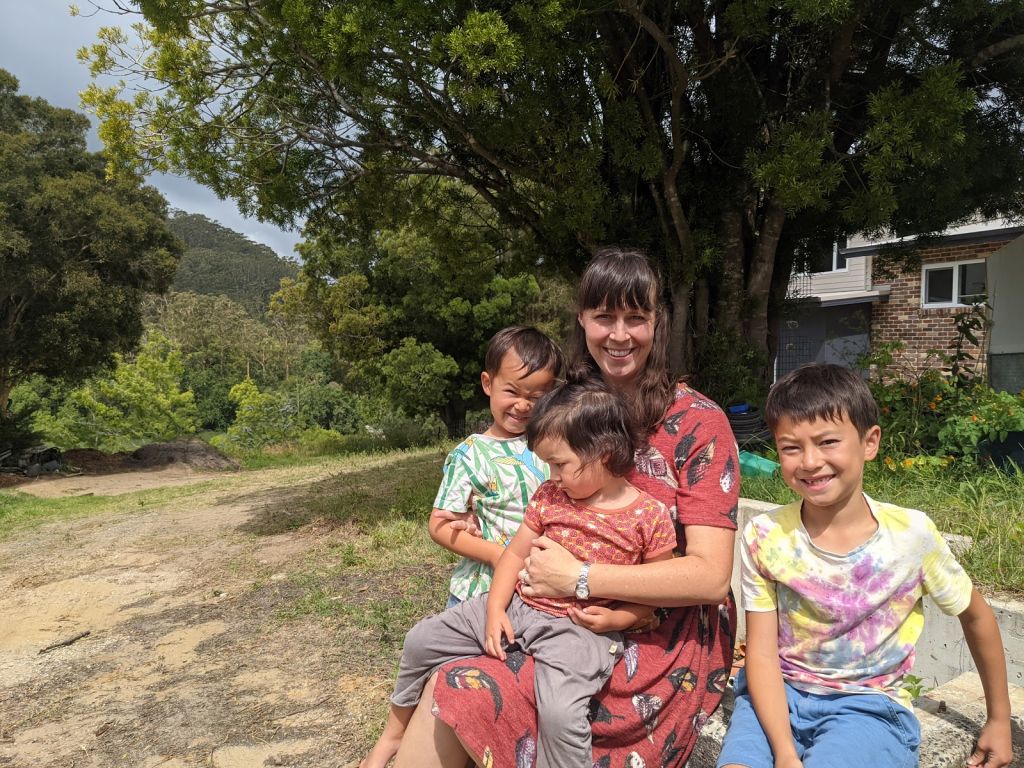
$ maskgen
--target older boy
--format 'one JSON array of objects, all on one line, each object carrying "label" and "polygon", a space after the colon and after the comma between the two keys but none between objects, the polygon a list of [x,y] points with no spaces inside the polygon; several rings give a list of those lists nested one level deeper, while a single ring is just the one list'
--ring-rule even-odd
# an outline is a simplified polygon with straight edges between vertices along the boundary
[{"label": "older boy", "polygon": [[747,660],[737,680],[736,706],[718,763],[721,768],[861,767],[910,768],[918,764],[919,727],[903,677],[911,670],[923,622],[921,598],[928,593],[945,613],[958,616],[985,690],[988,716],[968,765],[1001,768],[1012,760],[1009,699],[1003,649],[995,617],[924,513],[869,499],[863,492],[863,466],[877,454],[880,438],[877,406],[859,374],[836,365],[809,365],[786,375],[770,391],[764,414],[776,440],[783,479],[803,500],[753,518],[743,531],[741,547],[743,604],[747,614]]}]

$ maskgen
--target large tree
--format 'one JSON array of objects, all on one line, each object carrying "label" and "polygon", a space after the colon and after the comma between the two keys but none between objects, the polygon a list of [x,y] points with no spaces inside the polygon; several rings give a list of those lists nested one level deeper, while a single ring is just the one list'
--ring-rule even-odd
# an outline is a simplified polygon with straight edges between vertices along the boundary
[{"label": "large tree", "polygon": [[173,275],[179,246],[166,228],[166,203],[156,191],[123,174],[113,181],[105,178],[104,158],[86,150],[85,138],[89,125],[87,117],[17,93],[18,85],[15,77],[0,69],[0,422],[8,418],[8,397],[15,384],[34,374],[74,381],[113,361],[115,353],[128,351],[137,344],[142,332],[140,304],[145,292],[165,290]]},{"label": "large tree", "polygon": [[527,321],[557,332],[559,315],[543,303],[537,280],[523,268],[537,259],[529,238],[518,238],[499,227],[493,211],[463,186],[447,180],[405,180],[387,191],[387,210],[368,216],[360,200],[349,200],[336,227],[299,247],[306,265],[298,281],[285,280],[270,313],[303,319],[342,364],[351,388],[385,392],[393,403],[410,415],[438,413],[453,438],[464,432],[467,408],[481,397],[479,383],[486,343],[499,328]]},{"label": "large tree", "polygon": [[690,367],[703,354],[729,354],[742,346],[721,341],[740,338],[767,363],[771,350],[771,313],[783,297],[792,268],[843,234],[860,231],[932,232],[975,212],[1016,214],[1021,210],[1024,8],[1017,0],[524,0],[351,0],[341,3],[301,0],[113,0],[122,12],[141,11],[147,23],[135,28],[144,50],[133,51],[130,37],[109,28],[85,55],[98,73],[125,71],[150,77],[148,90],[91,89],[86,97],[103,120],[103,136],[120,167],[182,170],[261,217],[285,223],[306,215],[314,231],[330,229],[353,198],[370,210],[398,180],[411,176],[456,178],[496,211],[505,225],[534,237],[548,264],[576,269],[588,250],[612,240],[644,246],[657,258],[669,284],[676,368]]}]

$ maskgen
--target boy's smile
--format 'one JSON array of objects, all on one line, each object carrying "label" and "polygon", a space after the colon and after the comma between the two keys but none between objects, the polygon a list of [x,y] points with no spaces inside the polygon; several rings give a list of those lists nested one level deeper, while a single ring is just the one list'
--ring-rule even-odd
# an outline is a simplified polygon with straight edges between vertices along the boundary
[{"label": "boy's smile", "polygon": [[554,385],[554,375],[551,369],[542,369],[526,375],[525,365],[514,349],[509,349],[502,359],[500,368],[493,376],[485,371],[481,376],[482,388],[490,399],[490,409],[494,422],[487,432],[491,436],[506,439],[522,435],[526,430],[533,404]]},{"label": "boy's smile", "polygon": [[860,510],[863,487],[863,464],[874,458],[879,447],[880,429],[876,426],[869,428],[862,437],[845,413],[841,421],[822,419],[798,422],[789,417],[782,417],[775,427],[775,438],[779,456],[781,474],[787,485],[799,494],[804,501],[804,510],[811,513],[820,512],[835,516],[851,508],[853,504]]}]

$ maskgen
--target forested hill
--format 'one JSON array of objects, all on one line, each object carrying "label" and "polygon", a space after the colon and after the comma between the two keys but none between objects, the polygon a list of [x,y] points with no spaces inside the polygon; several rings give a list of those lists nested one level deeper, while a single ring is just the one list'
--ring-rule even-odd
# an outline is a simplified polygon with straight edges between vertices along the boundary
[{"label": "forested hill", "polygon": [[246,307],[254,315],[263,314],[269,298],[278,289],[281,278],[297,276],[298,264],[279,257],[270,247],[252,241],[240,233],[233,231],[202,215],[176,211],[169,223],[169,228],[185,244],[185,250],[174,279],[173,286],[174,291],[189,291],[202,294],[225,295]]}]

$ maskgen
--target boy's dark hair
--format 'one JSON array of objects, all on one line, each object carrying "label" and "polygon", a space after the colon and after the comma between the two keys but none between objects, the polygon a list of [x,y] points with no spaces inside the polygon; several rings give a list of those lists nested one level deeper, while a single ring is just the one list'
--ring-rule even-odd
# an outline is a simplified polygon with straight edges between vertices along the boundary
[{"label": "boy's dark hair", "polygon": [[780,378],[770,390],[765,407],[765,420],[770,429],[774,432],[780,420],[787,417],[796,422],[806,422],[821,419],[841,421],[845,415],[857,429],[861,438],[872,427],[879,423],[879,412],[878,407],[864,379],[857,371],[835,364],[815,364],[804,365]]},{"label": "boy's dark hair", "polygon": [[484,370],[492,376],[497,374],[504,358],[510,349],[514,350],[522,361],[525,369],[520,378],[530,375],[539,370],[551,370],[556,379],[561,375],[563,366],[563,355],[558,346],[544,334],[535,328],[527,326],[510,326],[499,331],[489,340],[484,360]]},{"label": "boy's dark hair", "polygon": [[533,450],[538,442],[548,438],[563,439],[584,465],[601,460],[610,473],[622,477],[634,467],[634,452],[637,443],[629,408],[625,401],[599,380],[587,379],[562,384],[541,398],[533,410],[526,431],[529,449]]}]

